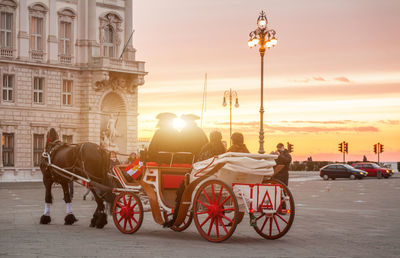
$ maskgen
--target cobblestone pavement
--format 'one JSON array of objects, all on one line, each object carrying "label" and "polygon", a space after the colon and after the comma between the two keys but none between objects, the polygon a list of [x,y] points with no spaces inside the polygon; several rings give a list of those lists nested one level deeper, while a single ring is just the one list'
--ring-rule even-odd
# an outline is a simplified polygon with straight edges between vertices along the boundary
[{"label": "cobblestone pavement", "polygon": [[80,221],[71,226],[64,226],[65,206],[63,201],[61,188],[56,186],[53,191],[55,199],[51,209],[52,221],[50,225],[39,225],[39,219],[43,212],[44,188],[41,183],[0,183],[0,257],[7,257],[398,257],[400,250],[400,177],[396,176],[389,179],[379,179],[370,178],[359,180],[338,179],[334,181],[324,181],[314,175],[303,180],[299,177],[289,183],[296,202],[296,216],[292,228],[286,236],[277,240],[264,240],[249,225],[249,219],[246,217],[229,240],[216,244],[205,241],[200,235],[193,224],[184,232],[175,232],[161,227],[154,222],[150,213],[145,213],[145,219],[142,226],[137,233],[130,235],[121,234],[115,227],[110,216],[108,225],[103,229],[96,229],[88,227],[90,219],[96,205],[92,200],[83,201],[82,196],[86,189],[75,185],[75,198],[73,202],[74,213]]}]

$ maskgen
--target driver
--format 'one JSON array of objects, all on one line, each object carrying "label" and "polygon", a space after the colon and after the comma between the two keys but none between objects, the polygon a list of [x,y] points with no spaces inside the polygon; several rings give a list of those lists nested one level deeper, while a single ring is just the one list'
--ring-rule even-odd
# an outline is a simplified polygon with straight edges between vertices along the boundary
[{"label": "driver", "polygon": [[158,114],[156,118],[159,120],[158,125],[159,129],[155,133],[150,143],[148,150],[149,160],[162,164],[164,163],[169,164],[172,157],[168,154],[160,154],[157,152],[176,152],[180,151],[180,140],[179,133],[173,126],[173,121],[177,116],[172,113],[166,112]]}]

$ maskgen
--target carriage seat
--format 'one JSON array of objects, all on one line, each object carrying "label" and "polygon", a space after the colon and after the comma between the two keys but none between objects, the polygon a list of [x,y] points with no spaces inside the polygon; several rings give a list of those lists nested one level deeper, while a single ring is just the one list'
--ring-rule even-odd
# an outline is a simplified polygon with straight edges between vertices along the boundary
[{"label": "carriage seat", "polygon": [[145,165],[148,167],[157,167],[158,171],[159,184],[159,188],[161,192],[161,197],[166,205],[174,209],[176,199],[177,191],[185,177],[186,174],[190,174],[192,168],[192,164],[161,164],[161,165],[154,162],[149,162]]},{"label": "carriage seat", "polygon": [[149,167],[157,167],[159,172],[160,188],[161,189],[178,189],[180,185],[184,178],[185,174],[190,173],[192,169],[192,164],[161,164],[161,165],[154,162],[148,162],[146,165]]}]

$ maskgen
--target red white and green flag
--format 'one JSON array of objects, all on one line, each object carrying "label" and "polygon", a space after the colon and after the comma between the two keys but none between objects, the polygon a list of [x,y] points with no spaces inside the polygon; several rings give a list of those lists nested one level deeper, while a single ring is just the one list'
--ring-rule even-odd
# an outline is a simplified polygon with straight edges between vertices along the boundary
[{"label": "red white and green flag", "polygon": [[135,180],[142,174],[144,165],[143,166],[143,162],[141,162],[139,158],[138,158],[130,164],[124,169],[132,178],[133,179]]}]

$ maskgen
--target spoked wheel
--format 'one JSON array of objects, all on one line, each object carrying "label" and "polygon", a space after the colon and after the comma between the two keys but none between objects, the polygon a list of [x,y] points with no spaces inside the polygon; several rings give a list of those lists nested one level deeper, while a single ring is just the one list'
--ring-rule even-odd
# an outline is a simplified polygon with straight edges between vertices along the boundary
[{"label": "spoked wheel", "polygon": [[113,209],[113,219],[116,226],[121,232],[127,234],[131,234],[137,231],[140,227],[143,221],[143,209],[142,204],[139,198],[134,194],[129,192],[119,193],[114,202]]},{"label": "spoked wheel", "polygon": [[295,214],[295,208],[293,196],[288,188],[285,184],[278,180],[271,179],[263,182],[263,184],[267,184],[276,185],[278,190],[282,189],[282,201],[281,203],[274,213],[268,212],[268,209],[261,209],[261,211],[257,210],[254,214],[256,218],[256,225],[253,227],[258,234],[267,239],[277,239],[281,237],[286,234],[289,230],[293,222]]},{"label": "spoked wheel", "polygon": [[[189,227],[193,219],[193,214],[192,212],[188,212],[182,224],[178,226],[175,226],[169,227],[174,231],[180,232],[183,231]],[[169,212],[164,211],[163,214],[165,222],[166,221],[168,221],[172,219],[173,217],[173,212],[167,213]]]},{"label": "spoked wheel", "polygon": [[200,186],[194,198],[193,205],[194,221],[198,231],[207,240],[213,242],[220,242],[229,238],[235,230],[239,219],[239,207],[235,195],[229,186],[223,182],[218,180],[210,180]]}]

